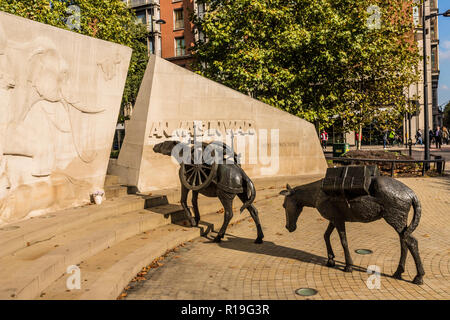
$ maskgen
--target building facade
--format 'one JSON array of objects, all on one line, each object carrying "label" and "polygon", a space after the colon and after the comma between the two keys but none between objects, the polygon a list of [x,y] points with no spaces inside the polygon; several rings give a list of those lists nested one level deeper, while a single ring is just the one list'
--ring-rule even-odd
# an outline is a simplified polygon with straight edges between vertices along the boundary
[{"label": "building facade", "polygon": [[134,10],[139,22],[146,24],[151,34],[148,40],[149,54],[154,54],[183,67],[188,68],[193,60],[190,50],[194,45],[195,41],[201,36],[191,21],[192,14],[202,15],[204,11],[204,4],[198,4],[195,0],[123,0],[126,4]]},{"label": "building facade", "polygon": [[[161,56],[162,41],[161,32],[161,25],[155,22],[160,19],[161,15],[160,0],[123,0],[124,3],[135,11],[137,18],[138,22],[145,24],[150,34],[147,39],[147,43],[148,49],[149,54],[153,54]],[[162,0],[163,2],[167,2],[167,0]]]},{"label": "building facade", "polygon": [[[439,41],[438,16],[430,19],[426,20],[426,38],[427,64],[428,92],[428,125],[430,129],[434,128],[442,125],[442,116],[439,111],[438,98],[438,87],[440,70],[439,67]],[[424,73],[423,62],[422,58],[418,66],[418,70],[421,76],[419,81],[411,86],[408,91],[408,96],[412,98],[417,95],[418,99],[417,103],[420,105],[420,111],[412,117],[411,124],[411,137],[414,139],[415,134],[420,127],[423,133],[425,125],[424,102],[424,88],[423,77]],[[418,45],[419,53],[423,56],[423,34],[422,15],[423,11],[422,6],[418,4],[414,12],[414,17],[416,26],[415,31],[415,40]],[[427,0],[423,3],[425,4],[426,15],[428,15],[439,12],[438,0]],[[405,120],[405,137],[407,130],[407,123]]]},{"label": "building facade", "polygon": [[192,61],[192,57],[190,50],[194,44],[195,40],[194,31],[194,25],[190,22],[190,17],[195,11],[196,4],[194,0],[161,0],[161,19],[167,22],[161,26],[162,36],[162,53],[161,57],[183,67],[189,67],[189,65]]},{"label": "building facade", "polygon": [[[204,5],[199,3],[195,0],[122,0],[135,11],[139,21],[146,24],[150,33],[148,41],[149,54],[154,54],[183,67],[189,68],[193,60],[191,50],[196,40],[204,38],[191,21],[191,16],[195,13],[201,17],[205,10]],[[438,101],[439,65],[439,40],[438,17],[426,20],[427,40],[427,50],[428,96],[428,110],[429,128],[434,128],[438,125],[442,126],[442,114],[439,109]],[[413,139],[418,128],[424,130],[423,67],[422,59],[418,66],[418,71],[421,75],[421,80],[407,88],[406,93],[411,101],[420,105],[420,111],[411,118],[411,135]],[[409,0],[418,3],[413,13],[416,24],[414,35],[420,53],[423,53],[422,6],[420,0]],[[424,0],[427,15],[439,12],[438,0]],[[405,116],[404,133],[405,142],[408,137],[409,125]],[[160,23],[155,23],[158,19]]]}]

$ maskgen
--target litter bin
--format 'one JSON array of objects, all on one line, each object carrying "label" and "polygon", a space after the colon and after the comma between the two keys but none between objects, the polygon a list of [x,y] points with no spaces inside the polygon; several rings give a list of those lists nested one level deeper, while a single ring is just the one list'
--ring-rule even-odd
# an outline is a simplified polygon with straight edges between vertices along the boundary
[{"label": "litter bin", "polygon": [[344,154],[348,152],[349,150],[349,144],[347,143],[336,143],[334,144],[333,145],[333,157],[339,157]]}]

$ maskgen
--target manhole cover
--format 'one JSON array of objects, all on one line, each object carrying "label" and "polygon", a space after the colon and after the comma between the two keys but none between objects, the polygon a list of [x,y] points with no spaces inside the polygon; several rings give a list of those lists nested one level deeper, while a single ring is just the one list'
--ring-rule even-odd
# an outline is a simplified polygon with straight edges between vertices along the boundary
[{"label": "manhole cover", "polygon": [[315,289],[311,288],[300,288],[295,291],[296,294],[302,296],[312,296],[317,294],[319,292]]},{"label": "manhole cover", "polygon": [[8,226],[6,227],[0,228],[1,231],[10,231],[15,230],[21,227],[17,226]]},{"label": "manhole cover", "polygon": [[373,253],[372,250],[368,249],[358,249],[354,251],[357,253],[363,255],[371,254]]}]

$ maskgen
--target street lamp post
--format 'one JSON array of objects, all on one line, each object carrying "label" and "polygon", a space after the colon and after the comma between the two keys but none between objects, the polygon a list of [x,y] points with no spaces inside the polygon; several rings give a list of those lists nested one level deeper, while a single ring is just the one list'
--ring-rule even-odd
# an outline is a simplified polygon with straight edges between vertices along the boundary
[{"label": "street lamp post", "polygon": [[[439,16],[450,17],[450,9],[443,13],[436,13],[426,16],[426,5],[425,7],[426,0],[424,0],[422,6],[423,13],[422,16],[423,40],[423,66],[424,74],[423,78],[424,84],[424,120],[425,124],[424,125],[425,151],[424,160],[430,160],[430,146],[429,127],[428,120],[429,122],[428,107],[428,84],[427,61],[427,44],[426,37],[427,39],[426,28],[426,20]],[[423,165],[428,169],[429,163]]]},{"label": "street lamp post", "polygon": [[[166,24],[166,21],[162,19],[159,19],[154,22],[159,25],[160,25],[160,33],[161,31],[161,26],[162,24]],[[160,53],[160,57],[162,57],[162,48],[159,48]],[[156,47],[156,42],[155,45]]]}]

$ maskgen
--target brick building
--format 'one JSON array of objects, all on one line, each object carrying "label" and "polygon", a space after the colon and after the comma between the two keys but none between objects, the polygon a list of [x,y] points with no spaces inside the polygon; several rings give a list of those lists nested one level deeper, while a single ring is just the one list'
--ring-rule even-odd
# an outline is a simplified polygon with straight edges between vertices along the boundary
[{"label": "brick building", "polygon": [[122,0],[135,11],[139,22],[146,24],[151,33],[148,42],[149,53],[158,55],[180,66],[189,68],[189,65],[192,61],[192,56],[189,50],[194,44],[195,40],[199,36],[190,20],[191,16],[194,12],[201,15],[204,10],[202,4],[197,4],[195,0]]}]

